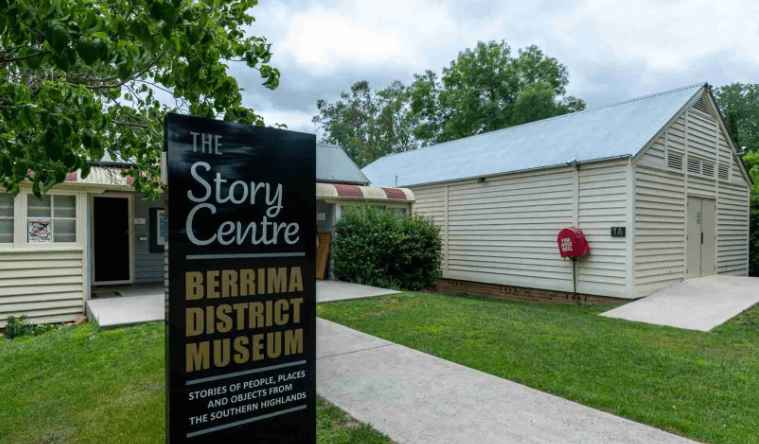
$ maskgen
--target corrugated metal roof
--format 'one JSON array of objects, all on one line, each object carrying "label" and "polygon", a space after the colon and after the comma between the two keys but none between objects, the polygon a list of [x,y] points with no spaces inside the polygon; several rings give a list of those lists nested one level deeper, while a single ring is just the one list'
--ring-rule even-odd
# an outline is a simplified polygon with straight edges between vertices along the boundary
[{"label": "corrugated metal roof", "polygon": [[402,153],[385,156],[368,165],[362,170],[374,186],[409,186],[441,182],[556,166],[563,164],[635,156],[704,85],[703,83],[634,99],[616,104],[555,117],[468,137]]},{"label": "corrugated metal roof", "polygon": [[323,143],[317,143],[316,158],[316,171],[317,181],[322,182],[344,183],[364,185],[368,184],[369,180],[353,161],[351,160],[341,147]]},{"label": "corrugated metal roof", "polygon": [[[348,156],[341,147],[329,144],[321,143],[317,143],[316,148],[316,171],[317,181],[323,182],[355,184],[360,185],[369,185],[369,180],[352,160]],[[104,166],[127,167],[133,165],[133,162],[126,161],[120,158],[115,159],[106,152],[99,162],[94,163],[97,165]]]}]

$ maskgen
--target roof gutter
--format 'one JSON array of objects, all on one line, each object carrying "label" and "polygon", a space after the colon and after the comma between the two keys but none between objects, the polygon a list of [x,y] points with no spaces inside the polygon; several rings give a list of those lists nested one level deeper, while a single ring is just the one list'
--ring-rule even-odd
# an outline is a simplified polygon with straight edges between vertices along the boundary
[{"label": "roof gutter", "polygon": [[573,160],[573,161],[545,166],[488,174],[471,176],[447,180],[398,185],[398,187],[406,188],[435,185],[446,183],[455,183],[481,179],[487,179],[495,177],[524,173],[535,172],[545,170],[557,169],[571,167],[579,168],[580,165],[584,165],[632,158],[633,156],[629,154],[594,159],[583,161]]}]

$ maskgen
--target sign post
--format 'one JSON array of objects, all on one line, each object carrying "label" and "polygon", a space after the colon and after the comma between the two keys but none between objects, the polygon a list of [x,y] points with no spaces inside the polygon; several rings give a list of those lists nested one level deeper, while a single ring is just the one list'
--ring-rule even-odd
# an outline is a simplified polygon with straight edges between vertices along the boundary
[{"label": "sign post", "polygon": [[170,114],[165,123],[168,177],[169,243],[167,330],[167,443],[315,443],[315,195],[315,135],[226,123],[220,121]]}]

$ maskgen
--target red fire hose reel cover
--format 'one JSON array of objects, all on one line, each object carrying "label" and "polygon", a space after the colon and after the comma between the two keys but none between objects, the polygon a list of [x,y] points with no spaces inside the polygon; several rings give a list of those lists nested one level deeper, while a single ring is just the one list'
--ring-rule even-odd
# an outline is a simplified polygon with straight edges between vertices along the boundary
[{"label": "red fire hose reel cover", "polygon": [[590,253],[590,247],[582,230],[574,227],[570,227],[560,230],[557,236],[557,243],[561,257],[581,257]]}]

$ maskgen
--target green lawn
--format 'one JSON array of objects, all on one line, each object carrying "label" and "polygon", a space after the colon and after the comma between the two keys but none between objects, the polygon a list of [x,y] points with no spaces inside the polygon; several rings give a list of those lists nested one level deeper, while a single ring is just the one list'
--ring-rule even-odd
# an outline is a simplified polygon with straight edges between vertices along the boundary
[{"label": "green lawn", "polygon": [[759,307],[755,307],[709,334],[640,324],[595,316],[609,307],[515,303],[502,301],[418,293],[319,305],[319,316],[348,326],[440,357],[604,410],[702,441],[720,443],[759,443]]},{"label": "green lawn", "polygon": [[[37,337],[21,338],[11,341],[0,338],[0,443],[163,443],[164,420],[164,326],[154,323],[130,328],[100,331],[90,325],[63,328]],[[390,441],[369,427],[358,423],[327,402],[319,400],[317,410],[319,443],[386,443]]]}]

